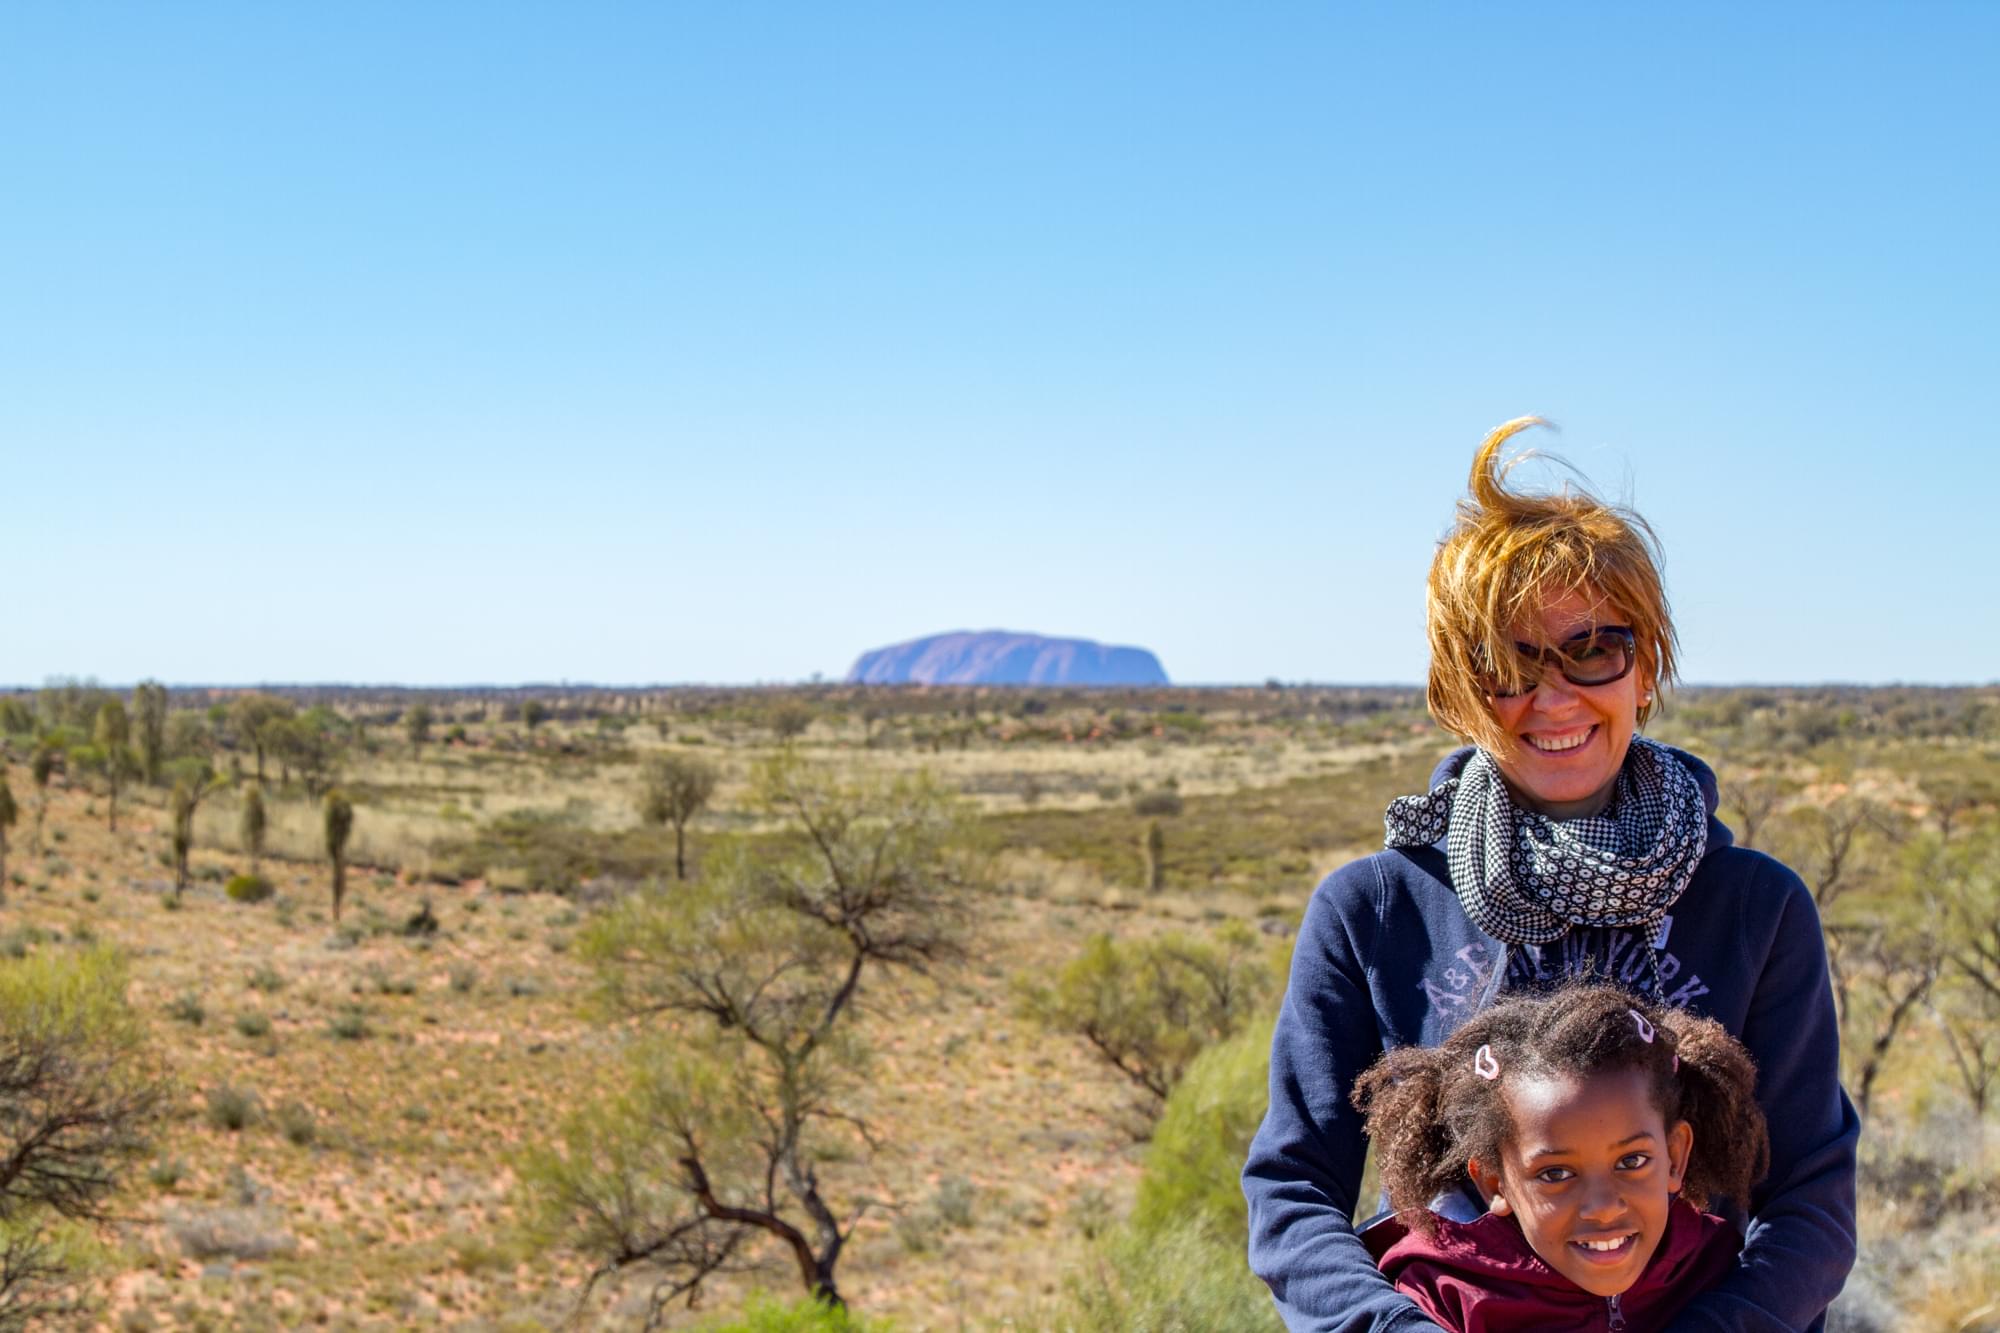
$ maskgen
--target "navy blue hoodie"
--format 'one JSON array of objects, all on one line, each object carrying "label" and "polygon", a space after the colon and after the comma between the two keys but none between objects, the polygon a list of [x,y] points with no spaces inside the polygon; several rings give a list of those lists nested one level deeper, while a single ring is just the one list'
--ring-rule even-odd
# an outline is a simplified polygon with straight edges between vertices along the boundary
[{"label": "navy blue hoodie", "polygon": [[[1340,868],[1319,885],[1306,911],[1273,1041],[1269,1108],[1244,1167],[1251,1266],[1270,1287],[1290,1331],[1434,1330],[1435,1326],[1375,1268],[1352,1226],[1365,1153],[1360,1116],[1348,1102],[1354,1081],[1383,1051],[1402,1045],[1435,1046],[1478,1007],[1504,949],[1470,922],[1450,887],[1443,842],[1431,847],[1388,849]],[[1837,1079],[1838,1036],[1822,935],[1813,897],[1795,873],[1768,856],[1734,846],[1730,831],[1714,818],[1718,791],[1713,771],[1691,755],[1674,751],[1701,784],[1709,810],[1709,845],[1696,873],[1655,936],[1666,1000],[1717,1020],[1746,1045],[1759,1067],[1757,1097],[1769,1120],[1772,1170],[1754,1194],[1735,1271],[1685,1307],[1670,1329],[1761,1333],[1816,1328],[1854,1261],[1855,1148],[1860,1124]],[[1589,968],[1635,986],[1646,985],[1646,953],[1634,929],[1580,927],[1548,945],[1514,949],[1507,986],[1549,981]],[[1432,785],[1456,774],[1472,751],[1462,748],[1440,764]]]}]

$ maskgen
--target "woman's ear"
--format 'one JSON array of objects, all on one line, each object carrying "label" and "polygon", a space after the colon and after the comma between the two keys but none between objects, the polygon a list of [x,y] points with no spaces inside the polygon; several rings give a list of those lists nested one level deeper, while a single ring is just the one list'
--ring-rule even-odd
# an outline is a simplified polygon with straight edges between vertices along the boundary
[{"label": "woman's ear", "polygon": [[1496,1215],[1505,1216],[1511,1212],[1511,1206],[1501,1191],[1501,1180],[1498,1171],[1487,1171],[1476,1158],[1468,1162],[1468,1172],[1487,1205],[1489,1212]]},{"label": "woman's ear", "polygon": [[1690,1157],[1693,1139],[1692,1127],[1688,1121],[1682,1120],[1676,1122],[1667,1134],[1667,1150],[1669,1161],[1669,1185],[1671,1191],[1678,1192],[1682,1184]]}]

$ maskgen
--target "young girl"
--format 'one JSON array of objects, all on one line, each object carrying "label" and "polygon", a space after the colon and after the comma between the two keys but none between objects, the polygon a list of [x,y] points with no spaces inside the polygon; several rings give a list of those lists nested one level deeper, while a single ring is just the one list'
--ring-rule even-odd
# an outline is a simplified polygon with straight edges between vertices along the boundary
[{"label": "young girl", "polygon": [[[1438,1047],[1392,1049],[1361,1077],[1352,1096],[1376,1149],[1383,1184],[1397,1216],[1362,1233],[1384,1274],[1427,1315],[1453,1333],[1511,1333],[1515,1330],[1602,1329],[1650,1333],[1733,1268],[1742,1240],[1727,1222],[1697,1209],[1720,1199],[1743,1206],[1769,1161],[1766,1122],[1754,1098],[1755,1069],[1747,1053],[1719,1024],[1606,985],[1572,985],[1549,994],[1507,1000],[1471,1019]],[[1487,1206],[1485,1215],[1464,1224],[1445,1219],[1427,1206],[1458,1189],[1468,1174]]]}]

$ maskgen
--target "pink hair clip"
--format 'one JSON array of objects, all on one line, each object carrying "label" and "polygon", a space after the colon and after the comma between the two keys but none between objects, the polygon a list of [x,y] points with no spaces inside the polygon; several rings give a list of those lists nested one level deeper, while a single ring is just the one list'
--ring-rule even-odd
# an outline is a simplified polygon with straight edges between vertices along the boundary
[{"label": "pink hair clip", "polygon": [[1635,1009],[1628,1009],[1628,1013],[1633,1017],[1641,1040],[1648,1044],[1653,1042],[1655,1035],[1655,1028],[1646,1018]]},{"label": "pink hair clip", "polygon": [[1491,1049],[1490,1045],[1482,1045],[1476,1053],[1474,1063],[1475,1072],[1481,1077],[1487,1080],[1496,1080],[1500,1074],[1500,1069]]}]

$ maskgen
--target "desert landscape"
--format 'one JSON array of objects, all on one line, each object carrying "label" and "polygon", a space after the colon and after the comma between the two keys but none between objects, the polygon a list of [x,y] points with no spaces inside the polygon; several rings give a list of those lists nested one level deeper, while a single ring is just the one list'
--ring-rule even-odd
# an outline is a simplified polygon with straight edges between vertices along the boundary
[{"label": "desert landscape", "polygon": [[[113,689],[70,680],[0,698],[9,793],[0,969],[90,973],[118,991],[122,1068],[156,1093],[103,1148],[104,1193],[81,1212],[38,1201],[10,1216],[11,1236],[39,1238],[49,1272],[8,1292],[42,1303],[37,1325],[115,1330],[341,1328],[1273,1329],[1276,1315],[1243,1264],[1236,1166],[1262,1108],[1265,1049],[1294,927],[1318,877],[1378,844],[1385,801],[1418,788],[1448,746],[1412,690],[1302,687],[1083,689],[826,685],[777,689]],[[2000,1326],[2000,1159],[1992,1132],[2000,1061],[2000,690],[1684,689],[1652,731],[1716,764],[1731,828],[1797,867],[1819,898],[1837,968],[1848,1090],[1864,1108],[1862,1255],[1833,1327],[1971,1329]],[[687,1163],[697,1157],[713,1191],[747,1211],[742,1226],[686,1228]],[[802,1302],[813,1263],[847,1304],[831,1313]]]},{"label": "desert landscape", "polygon": [[[1284,1333],[1271,1290],[1250,1271],[1241,1166],[1267,1107],[1280,1005],[1295,956],[1307,980],[1283,1027],[1275,1140],[1333,1150],[1373,1214],[1383,1176],[1329,1106],[1381,1039],[1472,1046],[1433,1080],[1401,1053],[1385,1122],[1411,1132],[1387,1164],[1404,1220],[1537,1134],[1509,1100],[1530,1083],[1588,1122],[1523,1155],[1618,1149],[1513,1174],[1508,1195],[1599,1217],[1563,1237],[1489,1224],[1469,1262],[1519,1261],[1600,1326],[1811,1324],[1845,1261],[1846,1139],[1832,1152],[1830,1000],[1858,1139],[1859,1249],[1827,1333],[2000,1333],[2000,624],[1983,543],[2000,490],[1993,313],[2000,300],[2000,5],[1121,5],[175,4],[0,7],[7,206],[0,209],[0,506],[10,558],[0,650],[0,1333],[463,1329],[473,1333]],[[1684,1015],[1595,996],[1618,1042],[1521,1044],[1504,1078],[1471,999],[1597,961],[1743,1038],[1783,1134],[1759,1194],[1754,1074],[1709,1032],[1717,1079],[1682,1071]],[[1407,1328],[1413,1310],[1276,1199],[1257,1244],[1295,1324]],[[1774,1221],[1727,1277],[1672,1267],[1675,1194]],[[1794,868],[1816,902],[1753,856],[1711,860],[1693,787],[1634,730],[1706,760],[1735,839]],[[1459,735],[1489,750],[1454,796],[1421,799]],[[1384,847],[1386,806],[1403,796],[1390,856],[1310,904],[1329,872]],[[1289,1146],[1257,1181],[1295,1190]]]}]

